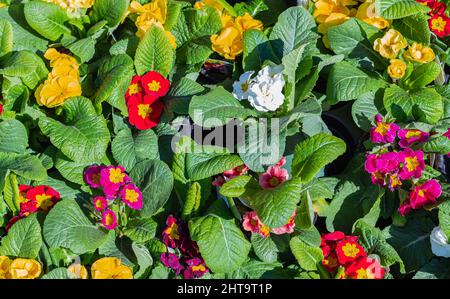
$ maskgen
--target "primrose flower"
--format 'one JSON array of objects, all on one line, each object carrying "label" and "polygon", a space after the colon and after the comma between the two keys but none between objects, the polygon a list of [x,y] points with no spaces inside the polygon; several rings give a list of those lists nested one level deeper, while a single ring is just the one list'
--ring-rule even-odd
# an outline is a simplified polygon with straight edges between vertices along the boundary
[{"label": "primrose flower", "polygon": [[272,166],[267,169],[267,171],[259,176],[259,183],[262,188],[267,189],[272,189],[278,186],[288,179],[289,175],[287,170],[277,166]]},{"label": "primrose flower", "polygon": [[338,242],[336,246],[336,252],[338,260],[340,264],[345,265],[352,262],[361,257],[367,256],[366,255],[364,248],[355,240],[351,240],[345,239],[343,240]]},{"label": "primrose flower", "polygon": [[265,238],[269,236],[270,232],[270,229],[261,222],[255,211],[250,211],[252,212],[248,212],[243,215],[243,221],[242,225],[244,230],[249,231],[253,233],[257,233],[261,235],[261,236]]},{"label": "primrose flower", "polygon": [[131,268],[125,265],[123,265],[120,259],[113,257],[105,257],[100,259],[99,259],[92,264],[91,271],[91,277],[94,279],[133,279],[133,272]]},{"label": "primrose flower", "polygon": [[370,173],[375,173],[386,174],[390,172],[395,172],[398,170],[400,163],[399,154],[396,152],[385,152],[387,153],[375,154],[369,154],[366,159],[365,164],[365,170]]},{"label": "primrose flower", "polygon": [[436,180],[432,179],[420,185],[416,185],[412,192],[411,192],[409,197],[410,203],[412,209],[419,209],[424,206],[428,204],[435,203],[437,199],[441,196],[442,190],[440,184]]},{"label": "primrose flower", "polygon": [[129,116],[129,122],[139,130],[147,130],[152,128],[158,125],[160,121],[160,117],[162,113],[163,109],[163,104],[156,95],[149,95],[137,94],[129,98],[127,105]]},{"label": "primrose flower", "polygon": [[278,235],[286,234],[290,234],[294,232],[295,224],[295,217],[297,212],[296,209],[286,225],[283,226],[278,228],[273,228],[272,227],[271,232]]},{"label": "primrose flower", "polygon": [[102,211],[106,209],[108,205],[108,203],[105,197],[103,196],[95,196],[93,199],[93,203],[95,210],[100,211]]},{"label": "primrose flower", "polygon": [[204,262],[201,258],[196,257],[186,261],[187,267],[184,271],[182,276],[186,279],[200,278],[201,277],[206,273],[208,272],[208,268],[206,266]]},{"label": "primrose flower", "polygon": [[266,66],[258,72],[258,74],[252,83],[249,87],[248,96],[248,100],[252,107],[259,111],[267,112],[270,111],[276,111],[284,102],[285,97],[282,91],[284,87],[285,83],[283,77],[279,68],[275,67]]},{"label": "primrose flower", "polygon": [[7,279],[11,278],[9,272],[12,261],[9,257],[5,256],[0,256],[0,279]]},{"label": "primrose flower", "polygon": [[92,165],[87,168],[84,173],[84,179],[87,184],[92,188],[98,188],[101,186],[100,183],[100,171],[107,167],[103,166],[95,165]]},{"label": "primrose flower", "polygon": [[433,61],[435,58],[435,54],[433,50],[429,47],[423,45],[416,42],[414,42],[408,49],[404,54],[404,56],[406,59],[420,63],[427,63]]},{"label": "primrose flower", "polygon": [[429,26],[430,29],[438,36],[442,38],[448,36],[450,33],[450,19],[447,15],[443,14],[435,14],[428,20]]},{"label": "primrose flower", "polygon": [[436,0],[415,0],[418,2],[424,5],[429,7],[432,10],[428,13],[432,16],[436,14],[444,14],[447,7],[446,4],[440,1]]},{"label": "primrose flower", "polygon": [[26,197],[31,201],[35,203],[36,208],[44,211],[48,211],[60,200],[60,196],[59,192],[48,186],[43,185],[34,187],[27,191]]},{"label": "primrose flower", "polygon": [[140,80],[141,80],[141,76],[135,75],[133,77],[127,90],[125,96],[126,101],[128,101],[128,99],[134,95],[138,94],[143,92],[143,88],[142,88]]},{"label": "primrose flower", "polygon": [[422,151],[418,150],[419,151],[414,151],[408,148],[400,154],[401,160],[403,160],[403,165],[400,173],[400,177],[404,180],[414,178],[420,178],[422,175],[422,171],[425,170],[425,165],[423,157],[424,155]]},{"label": "primrose flower", "polygon": [[401,33],[393,29],[389,29],[382,38],[376,39],[374,43],[374,50],[378,52],[382,57],[389,59],[395,59],[400,51],[401,50],[407,47],[407,42],[405,38],[401,34]]},{"label": "primrose flower", "polygon": [[319,0],[314,2],[314,7],[315,5],[313,15],[317,23],[324,23],[329,16],[334,13],[337,13],[342,14],[348,16],[350,15],[350,9],[345,6],[342,2],[333,0]]},{"label": "primrose flower", "polygon": [[165,252],[167,253],[162,253],[160,259],[164,266],[171,269],[175,271],[176,275],[179,275],[184,268],[181,264],[179,259],[177,255],[173,253]]},{"label": "primrose flower", "polygon": [[212,45],[212,49],[219,54],[223,56],[227,59],[233,60],[239,55],[243,52],[243,39],[242,34],[239,29],[234,26],[229,26],[222,29],[222,30],[219,34],[215,34],[210,37]]},{"label": "primrose flower", "polygon": [[162,76],[160,73],[154,71],[150,71],[140,78],[141,85],[144,91],[147,95],[154,95],[158,97],[162,97],[166,95],[170,88],[170,81]]},{"label": "primrose flower", "polygon": [[379,29],[383,29],[387,28],[390,24],[391,23],[387,20],[379,16],[376,12],[375,4],[375,0],[367,0],[359,6],[355,17],[369,24],[378,28]]},{"label": "primrose flower", "polygon": [[142,209],[143,204],[141,191],[134,185],[134,184],[130,183],[122,187],[120,194],[123,201],[131,208],[135,210],[139,210]]},{"label": "primrose flower", "polygon": [[101,221],[104,227],[109,230],[114,230],[117,226],[117,217],[113,210],[108,209],[103,212]]},{"label": "primrose flower", "polygon": [[371,129],[370,134],[371,142],[376,143],[390,143],[394,141],[396,137],[397,131],[399,130],[399,126],[394,123],[388,123],[384,122],[382,117],[379,113],[375,117],[376,126]]},{"label": "primrose flower", "polygon": [[247,173],[249,169],[245,164],[242,164],[230,170],[224,171],[223,174],[226,179],[229,180],[238,176],[243,175]]},{"label": "primrose flower", "polygon": [[169,215],[166,221],[167,228],[162,232],[163,238],[163,242],[167,247],[172,248],[176,248],[176,242],[180,240],[180,236],[178,226],[178,220],[175,216]]},{"label": "primrose flower", "polygon": [[385,270],[381,266],[377,260],[369,257],[361,257],[347,268],[345,272],[346,277],[353,279],[383,279],[385,275]]},{"label": "primrose flower", "polygon": [[424,142],[428,141],[429,135],[429,133],[424,132],[420,130],[414,129],[403,129],[398,131],[398,135],[399,139],[400,137],[399,146],[403,148],[408,148],[413,144],[417,142],[421,143]]},{"label": "primrose flower", "polygon": [[75,263],[71,265],[66,269],[76,278],[79,279],[87,279],[88,277],[88,273],[86,267],[78,263]]},{"label": "primrose flower", "polygon": [[13,279],[34,279],[40,276],[42,269],[42,267],[40,263],[35,260],[31,259],[17,258],[10,265],[10,277]]},{"label": "primrose flower", "polygon": [[407,66],[405,62],[399,59],[392,59],[390,60],[390,64],[388,67],[387,71],[389,76],[393,79],[400,79],[404,77],[406,73]]},{"label": "primrose flower", "polygon": [[38,209],[37,204],[35,200],[28,200],[28,201],[20,203],[20,207],[19,216],[21,217],[25,217],[38,211]]},{"label": "primrose flower", "polygon": [[100,172],[100,184],[102,187],[105,194],[108,199],[112,199],[116,197],[119,190],[121,186],[125,185],[127,183],[131,181],[125,171],[124,167],[120,166],[121,165],[115,166],[111,165],[102,169]]},{"label": "primrose flower", "polygon": [[248,98],[248,92],[249,86],[251,82],[251,77],[253,76],[254,72],[255,71],[247,71],[240,76],[239,81],[235,81],[233,84],[233,94],[236,99],[240,100],[244,100]]}]

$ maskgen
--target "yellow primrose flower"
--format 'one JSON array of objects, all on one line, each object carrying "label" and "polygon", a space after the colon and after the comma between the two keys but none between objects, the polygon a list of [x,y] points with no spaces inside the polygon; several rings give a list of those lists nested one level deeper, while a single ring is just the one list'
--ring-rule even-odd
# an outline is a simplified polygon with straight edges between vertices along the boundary
[{"label": "yellow primrose flower", "polygon": [[47,2],[55,4],[66,10],[70,13],[73,13],[80,9],[86,9],[92,7],[94,3],[94,0],[44,0]]},{"label": "yellow primrose flower", "polygon": [[78,70],[79,66],[78,63],[75,58],[69,55],[62,53],[58,52],[55,48],[50,48],[45,52],[44,56],[46,59],[50,61],[50,65],[52,68],[60,66],[70,66],[75,69]]},{"label": "yellow primrose flower", "polygon": [[341,24],[345,22],[345,21],[349,19],[349,16],[346,15],[341,13],[332,13],[323,23],[319,24],[318,28],[318,32],[322,34],[323,34],[323,36],[322,40],[325,46],[325,47],[330,48],[330,45],[327,33],[330,28]]},{"label": "yellow primrose flower", "polygon": [[35,260],[31,259],[16,258],[11,264],[10,267],[10,275],[12,279],[33,279],[37,278],[41,274],[42,268],[40,263]]},{"label": "yellow primrose flower", "polygon": [[367,1],[363,3],[359,6],[356,14],[356,18],[360,19],[365,22],[380,29],[384,29],[388,27],[391,23],[389,21],[381,17],[376,13],[375,2],[374,0],[367,0]]},{"label": "yellow primrose flower", "polygon": [[315,6],[313,14],[314,17],[318,23],[324,23],[325,21],[331,14],[336,13],[343,14],[349,16],[351,12],[350,9],[345,6],[341,1],[335,0],[317,0],[314,5]]},{"label": "yellow primrose flower", "polygon": [[8,279],[10,278],[10,274],[9,272],[12,261],[6,256],[0,256],[0,279]]},{"label": "yellow primrose flower", "polygon": [[219,34],[211,35],[210,39],[212,43],[212,49],[216,52],[223,56],[227,59],[234,60],[237,56],[243,52],[243,41],[242,34],[239,29],[234,26],[230,26],[222,29],[222,30]]},{"label": "yellow primrose flower", "polygon": [[429,47],[423,45],[416,42],[414,42],[408,49],[405,53],[404,56],[408,60],[417,62],[421,63],[425,63],[433,61],[435,58],[435,54],[433,50]]},{"label": "yellow primrose flower", "polygon": [[58,106],[64,103],[65,100],[71,97],[81,96],[81,87],[78,78],[71,76],[63,76],[55,77],[50,73],[47,80],[41,85],[36,89],[35,96],[38,104],[42,106],[42,105],[50,108]]},{"label": "yellow primrose flower", "polygon": [[253,18],[250,14],[246,13],[242,16],[238,16],[235,20],[235,26],[238,28],[241,33],[243,33],[248,30],[252,29],[263,30],[263,23],[260,21]]},{"label": "yellow primrose flower", "polygon": [[392,59],[391,61],[390,59],[390,64],[387,70],[388,73],[391,78],[395,79],[399,79],[403,78],[406,72],[407,66],[405,62],[399,59]]},{"label": "yellow primrose flower", "polygon": [[83,265],[76,263],[74,263],[68,267],[68,271],[74,275],[77,279],[86,279],[88,278],[88,274],[87,270]]},{"label": "yellow primrose flower", "polygon": [[120,259],[113,257],[106,257],[98,260],[92,265],[91,270],[91,275],[93,279],[132,279],[133,277],[132,269],[129,267],[122,264]]},{"label": "yellow primrose flower", "polygon": [[401,33],[393,29],[387,31],[384,36],[375,40],[374,45],[374,50],[378,52],[382,57],[389,59],[393,59],[397,57],[399,52],[407,46],[407,42],[405,38],[401,34]]}]

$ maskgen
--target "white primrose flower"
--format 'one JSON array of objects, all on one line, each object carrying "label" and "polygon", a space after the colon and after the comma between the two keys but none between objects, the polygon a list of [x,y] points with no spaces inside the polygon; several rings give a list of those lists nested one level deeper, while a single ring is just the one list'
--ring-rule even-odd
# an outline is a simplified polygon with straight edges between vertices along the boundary
[{"label": "white primrose flower", "polygon": [[440,226],[436,227],[435,227],[431,233],[430,238],[431,245],[432,251],[436,256],[445,257],[447,258],[450,257],[450,244],[448,244],[448,240]]},{"label": "white primrose flower", "polygon": [[239,81],[235,81],[233,84],[233,94],[236,99],[240,100],[244,100],[248,98],[248,92],[249,86],[251,83],[251,77],[254,73],[254,71],[247,71],[240,76]]},{"label": "white primrose flower", "polygon": [[271,111],[275,111],[283,104],[285,97],[283,93],[283,90],[285,83],[279,67],[271,67],[267,66],[260,70],[257,76],[251,84],[250,83],[248,94],[248,100],[252,107],[259,111],[266,112]]}]

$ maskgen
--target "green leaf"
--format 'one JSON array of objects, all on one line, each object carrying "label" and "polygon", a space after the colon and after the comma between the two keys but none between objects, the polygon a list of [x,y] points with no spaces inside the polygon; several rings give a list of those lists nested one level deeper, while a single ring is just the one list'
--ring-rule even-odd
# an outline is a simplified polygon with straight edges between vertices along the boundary
[{"label": "green leaf", "polygon": [[103,244],[107,239],[107,234],[104,233],[92,224],[75,201],[66,199],[58,202],[48,214],[43,225],[43,233],[46,243],[51,247],[63,247],[68,249],[77,254],[83,254],[89,252],[93,252]]},{"label": "green leaf", "polygon": [[376,0],[375,5],[377,14],[384,18],[389,19],[398,19],[413,15],[420,13],[427,13],[430,9],[424,5],[422,5],[414,0]]},{"label": "green leaf", "polygon": [[138,75],[142,75],[149,71],[156,71],[166,77],[170,72],[174,63],[174,50],[164,30],[154,24],[146,33],[142,40],[140,42],[137,48],[135,58],[135,65]]},{"label": "green leaf", "polygon": [[126,227],[123,233],[132,240],[139,243],[144,243],[149,241],[155,237],[157,227],[157,223],[153,219],[149,218],[134,218],[128,222]]},{"label": "green leaf", "polygon": [[173,185],[173,178],[171,170],[164,162],[157,160],[146,160],[137,164],[130,172],[130,177],[132,180],[142,192],[143,203],[143,207],[140,213],[142,217],[146,218],[155,214],[167,201],[172,191]]},{"label": "green leaf", "polygon": [[404,262],[407,274],[418,269],[429,261],[433,255],[431,251],[430,234],[435,225],[428,218],[423,218],[421,219],[414,219],[408,220],[405,227],[399,227],[392,225],[386,228],[383,232],[388,243],[392,245],[398,253]]},{"label": "green leaf", "polygon": [[446,201],[439,205],[439,210],[438,214],[439,220],[439,224],[447,238],[448,240],[450,237],[450,201]]},{"label": "green leaf", "polygon": [[430,40],[431,34],[428,23],[428,19],[426,15],[422,13],[417,14],[413,15],[407,17],[396,20],[395,19],[393,23],[393,27],[402,34],[406,38],[428,46],[430,44]]},{"label": "green leaf", "polygon": [[443,136],[434,137],[432,136],[429,141],[419,144],[419,148],[428,153],[438,153],[444,155],[448,154],[450,151],[450,141],[447,137]]},{"label": "green leaf", "polygon": [[317,264],[322,261],[323,257],[322,250],[318,247],[314,247],[309,245],[305,243],[297,236],[290,239],[290,247],[292,252],[295,257],[301,268],[307,271],[313,271],[317,270]]},{"label": "green leaf", "polygon": [[0,19],[0,57],[12,51],[13,49],[13,28],[11,24],[6,20]]},{"label": "green leaf", "polygon": [[137,264],[139,265],[139,270],[133,275],[135,279],[143,278],[147,278],[148,275],[150,270],[153,263],[153,259],[149,251],[144,245],[132,242],[132,248],[137,260]]},{"label": "green leaf", "polygon": [[433,61],[428,63],[419,65],[420,66],[416,67],[409,77],[405,81],[404,83],[407,88],[413,89],[422,88],[433,82],[436,78],[441,72],[441,67],[435,62]]},{"label": "green leaf", "polygon": [[24,12],[26,20],[31,27],[42,36],[49,40],[54,41],[58,40],[63,34],[69,35],[71,34],[70,30],[63,24],[70,19],[69,18],[65,10],[59,6],[55,4],[41,1],[31,1],[24,4]]},{"label": "green leaf", "polygon": [[308,229],[312,227],[313,225],[315,215],[314,214],[314,208],[311,197],[308,190],[303,195],[302,193],[302,198],[301,203],[298,209],[296,219],[296,223],[298,227],[304,229]]},{"label": "green leaf", "polygon": [[317,173],[325,166],[333,161],[345,152],[346,148],[345,142],[338,138],[324,133],[321,133],[305,140],[296,145],[294,152],[294,156],[292,164],[292,176],[301,178],[302,182],[306,183],[312,180]]},{"label": "green leaf", "polygon": [[198,182],[194,182],[189,188],[187,192],[186,198],[184,202],[182,213],[182,218],[185,219],[189,219],[189,218],[197,213],[200,206],[201,196],[201,186]]},{"label": "green leaf", "polygon": [[43,279],[60,279],[58,280],[65,279],[76,279],[76,276],[72,273],[66,268],[62,267],[58,268],[56,268],[45,274],[40,278]]},{"label": "green leaf", "polygon": [[236,270],[231,273],[226,273],[226,279],[263,279],[265,274],[270,272],[277,268],[281,268],[282,264],[278,262],[262,262],[254,259],[250,259]]},{"label": "green leaf", "polygon": [[14,173],[27,179],[36,180],[40,181],[46,179],[46,169],[42,165],[41,161],[35,156],[30,155],[26,154],[21,155],[13,153],[6,153],[0,152],[0,190],[3,190],[5,175],[10,171],[14,172]]},{"label": "green leaf", "polygon": [[302,61],[304,57],[305,47],[306,49],[306,44],[300,46],[284,56],[282,59],[282,64],[284,68],[283,73],[287,79],[284,90],[285,90],[285,94],[286,98],[283,104],[284,111],[290,111],[294,108],[295,104],[295,100],[297,99],[295,86],[299,78],[297,76],[297,69]]},{"label": "green leaf", "polygon": [[73,161],[67,157],[62,153],[58,151],[55,157],[55,167],[64,178],[69,181],[81,185],[85,184],[83,176],[83,173],[86,167],[90,166],[93,163],[87,162],[77,162]]},{"label": "green leaf", "polygon": [[92,8],[91,20],[93,23],[98,22],[105,20],[110,28],[114,28],[118,26],[127,10],[129,6],[130,2],[129,0],[96,0]]},{"label": "green leaf", "polygon": [[240,175],[226,182],[222,185],[220,189],[220,193],[224,196],[229,197],[233,197],[237,198],[238,197],[245,196],[246,192],[253,192],[261,189],[257,181],[253,177],[246,175]]},{"label": "green leaf", "polygon": [[44,134],[49,137],[53,145],[59,149],[69,158],[74,161],[81,162],[98,162],[104,157],[110,138],[109,130],[108,130],[105,119],[97,114],[90,100],[83,97],[78,97],[70,99],[64,103],[63,108],[66,113],[65,122],[63,123],[48,117],[43,117],[39,119],[39,126]]},{"label": "green leaf", "polygon": [[6,120],[0,123],[0,151],[5,152],[24,153],[28,145],[28,136],[27,131],[24,125],[20,121],[13,119],[9,119],[11,120]]},{"label": "green leaf", "polygon": [[91,37],[86,37],[88,38],[81,39],[69,45],[68,48],[71,52],[72,53],[80,59],[81,63],[83,63],[87,62],[92,59],[95,53],[95,49],[96,41],[95,39]]},{"label": "green leaf", "polygon": [[130,170],[138,163],[147,159],[154,159],[158,157],[158,139],[155,133],[151,130],[138,131],[133,133],[129,128],[120,131],[113,140],[111,146],[114,159],[128,170]]},{"label": "green leaf", "polygon": [[302,185],[300,179],[296,178],[285,182],[273,189],[267,189],[256,191],[248,195],[248,202],[251,208],[256,211],[257,214],[264,224],[271,228],[278,228],[283,226],[288,223],[289,220],[294,213],[297,207],[297,203],[299,202],[302,189]]},{"label": "green leaf", "polygon": [[189,114],[192,119],[197,125],[208,128],[215,127],[219,127],[227,124],[230,120],[235,118],[244,119],[250,116],[256,116],[255,111],[244,107],[230,92],[226,91],[223,87],[219,86],[205,94],[192,97],[189,107]]},{"label": "green leaf", "polygon": [[442,97],[432,88],[427,88],[411,91],[410,93],[395,85],[393,85],[386,89],[383,102],[386,110],[400,122],[404,122],[408,119],[413,118],[418,121],[427,123],[434,124],[440,120],[443,114],[443,104]]},{"label": "green leaf", "polygon": [[317,33],[315,33],[316,25],[314,20],[310,13],[304,8],[299,6],[289,8],[279,15],[278,21],[273,28],[270,37],[275,53],[280,59],[301,45],[307,44],[316,41],[318,37]]},{"label": "green leaf", "polygon": [[383,80],[376,78],[372,75],[370,75],[346,61],[342,61],[333,65],[329,75],[327,87],[327,98],[332,103],[336,103],[340,101],[347,101],[355,99],[370,91],[374,91],[382,87],[386,84]]},{"label": "green leaf", "polygon": [[2,240],[0,248],[0,254],[13,257],[17,257],[35,259],[37,258],[40,248],[42,244],[41,229],[40,225],[36,217],[35,213],[20,220],[13,225],[6,236]]},{"label": "green leaf", "polygon": [[253,249],[258,258],[265,262],[273,262],[277,261],[279,251],[275,243],[270,237],[270,236],[265,238],[258,234],[252,234],[251,237],[251,241]]},{"label": "green leaf", "polygon": [[20,201],[19,186],[17,178],[15,174],[11,173],[6,177],[3,192],[3,199],[9,208],[13,213],[15,215],[17,215],[20,210]]},{"label": "green leaf", "polygon": [[370,92],[360,97],[353,103],[352,108],[352,116],[353,120],[358,127],[365,131],[369,131],[373,127],[374,123],[374,119],[377,114],[379,114],[379,110],[378,107],[383,107],[382,99],[383,98],[377,95],[380,93]]},{"label": "green leaf", "polygon": [[418,270],[418,272],[414,275],[413,279],[449,279],[450,277],[450,260],[448,259],[441,259],[435,258],[430,261],[430,262],[426,264]]},{"label": "green leaf", "polygon": [[98,251],[100,255],[111,257],[115,257],[119,259],[126,265],[130,267],[134,266],[133,262],[127,256],[132,255],[130,243],[128,239],[124,238],[118,238],[114,230],[110,230],[107,235],[106,241],[100,246]]},{"label": "green leaf", "polygon": [[196,241],[205,262],[209,269],[215,273],[229,273],[239,268],[246,260],[251,247],[250,243],[247,240],[240,229],[235,223],[233,219],[228,220],[217,216],[210,215],[194,219],[189,222],[189,228],[192,240]]},{"label": "green leaf", "polygon": [[262,68],[263,63],[267,60],[269,60],[275,63],[279,62],[278,58],[275,55],[274,51],[270,42],[266,35],[260,30],[252,29],[254,30],[249,30],[244,33],[243,44],[243,66],[245,71],[253,70],[257,71]]}]

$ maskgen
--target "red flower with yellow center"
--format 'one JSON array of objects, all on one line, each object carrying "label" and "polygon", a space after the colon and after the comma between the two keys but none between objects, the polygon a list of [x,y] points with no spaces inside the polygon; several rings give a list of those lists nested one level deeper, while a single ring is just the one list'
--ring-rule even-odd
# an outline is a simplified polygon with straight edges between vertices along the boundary
[{"label": "red flower with yellow center", "polygon": [[353,240],[344,239],[344,240],[337,243],[336,248],[336,252],[339,263],[343,265],[347,264],[354,261],[360,257],[362,257],[366,255],[364,248],[355,241]]},{"label": "red flower with yellow center", "polygon": [[129,87],[126,92],[125,96],[126,102],[132,96],[142,92],[143,90],[140,84],[140,81],[141,77],[136,75],[136,76],[133,77]]},{"label": "red flower with yellow center", "polygon": [[345,273],[348,278],[359,279],[382,279],[385,274],[385,270],[381,266],[378,261],[372,258],[366,257],[361,257],[353,263],[348,267]]},{"label": "red flower with yellow center", "polygon": [[444,14],[437,14],[430,18],[429,21],[429,26],[432,31],[438,36],[442,38],[448,36],[450,33],[450,18],[448,17]]},{"label": "red flower with yellow center", "polygon": [[170,88],[170,81],[157,72],[153,71],[150,71],[140,78],[141,85],[146,95],[152,95],[157,97],[161,97],[166,95]]},{"label": "red flower with yellow center", "polygon": [[137,94],[130,97],[127,104],[128,108],[129,118],[130,123],[140,130],[145,130],[150,129],[158,125],[163,108],[162,102],[158,100],[158,97],[154,95],[147,95]]},{"label": "red flower with yellow center", "polygon": [[330,254],[322,260],[322,264],[328,272],[333,272],[338,268],[340,264],[339,263],[337,257],[335,253],[332,253]]},{"label": "red flower with yellow center", "polygon": [[52,188],[48,186],[43,185],[41,186],[34,187],[28,191],[26,197],[30,200],[35,202],[37,208],[41,210],[46,211],[50,210],[56,203],[56,202],[60,200],[60,194]]}]

